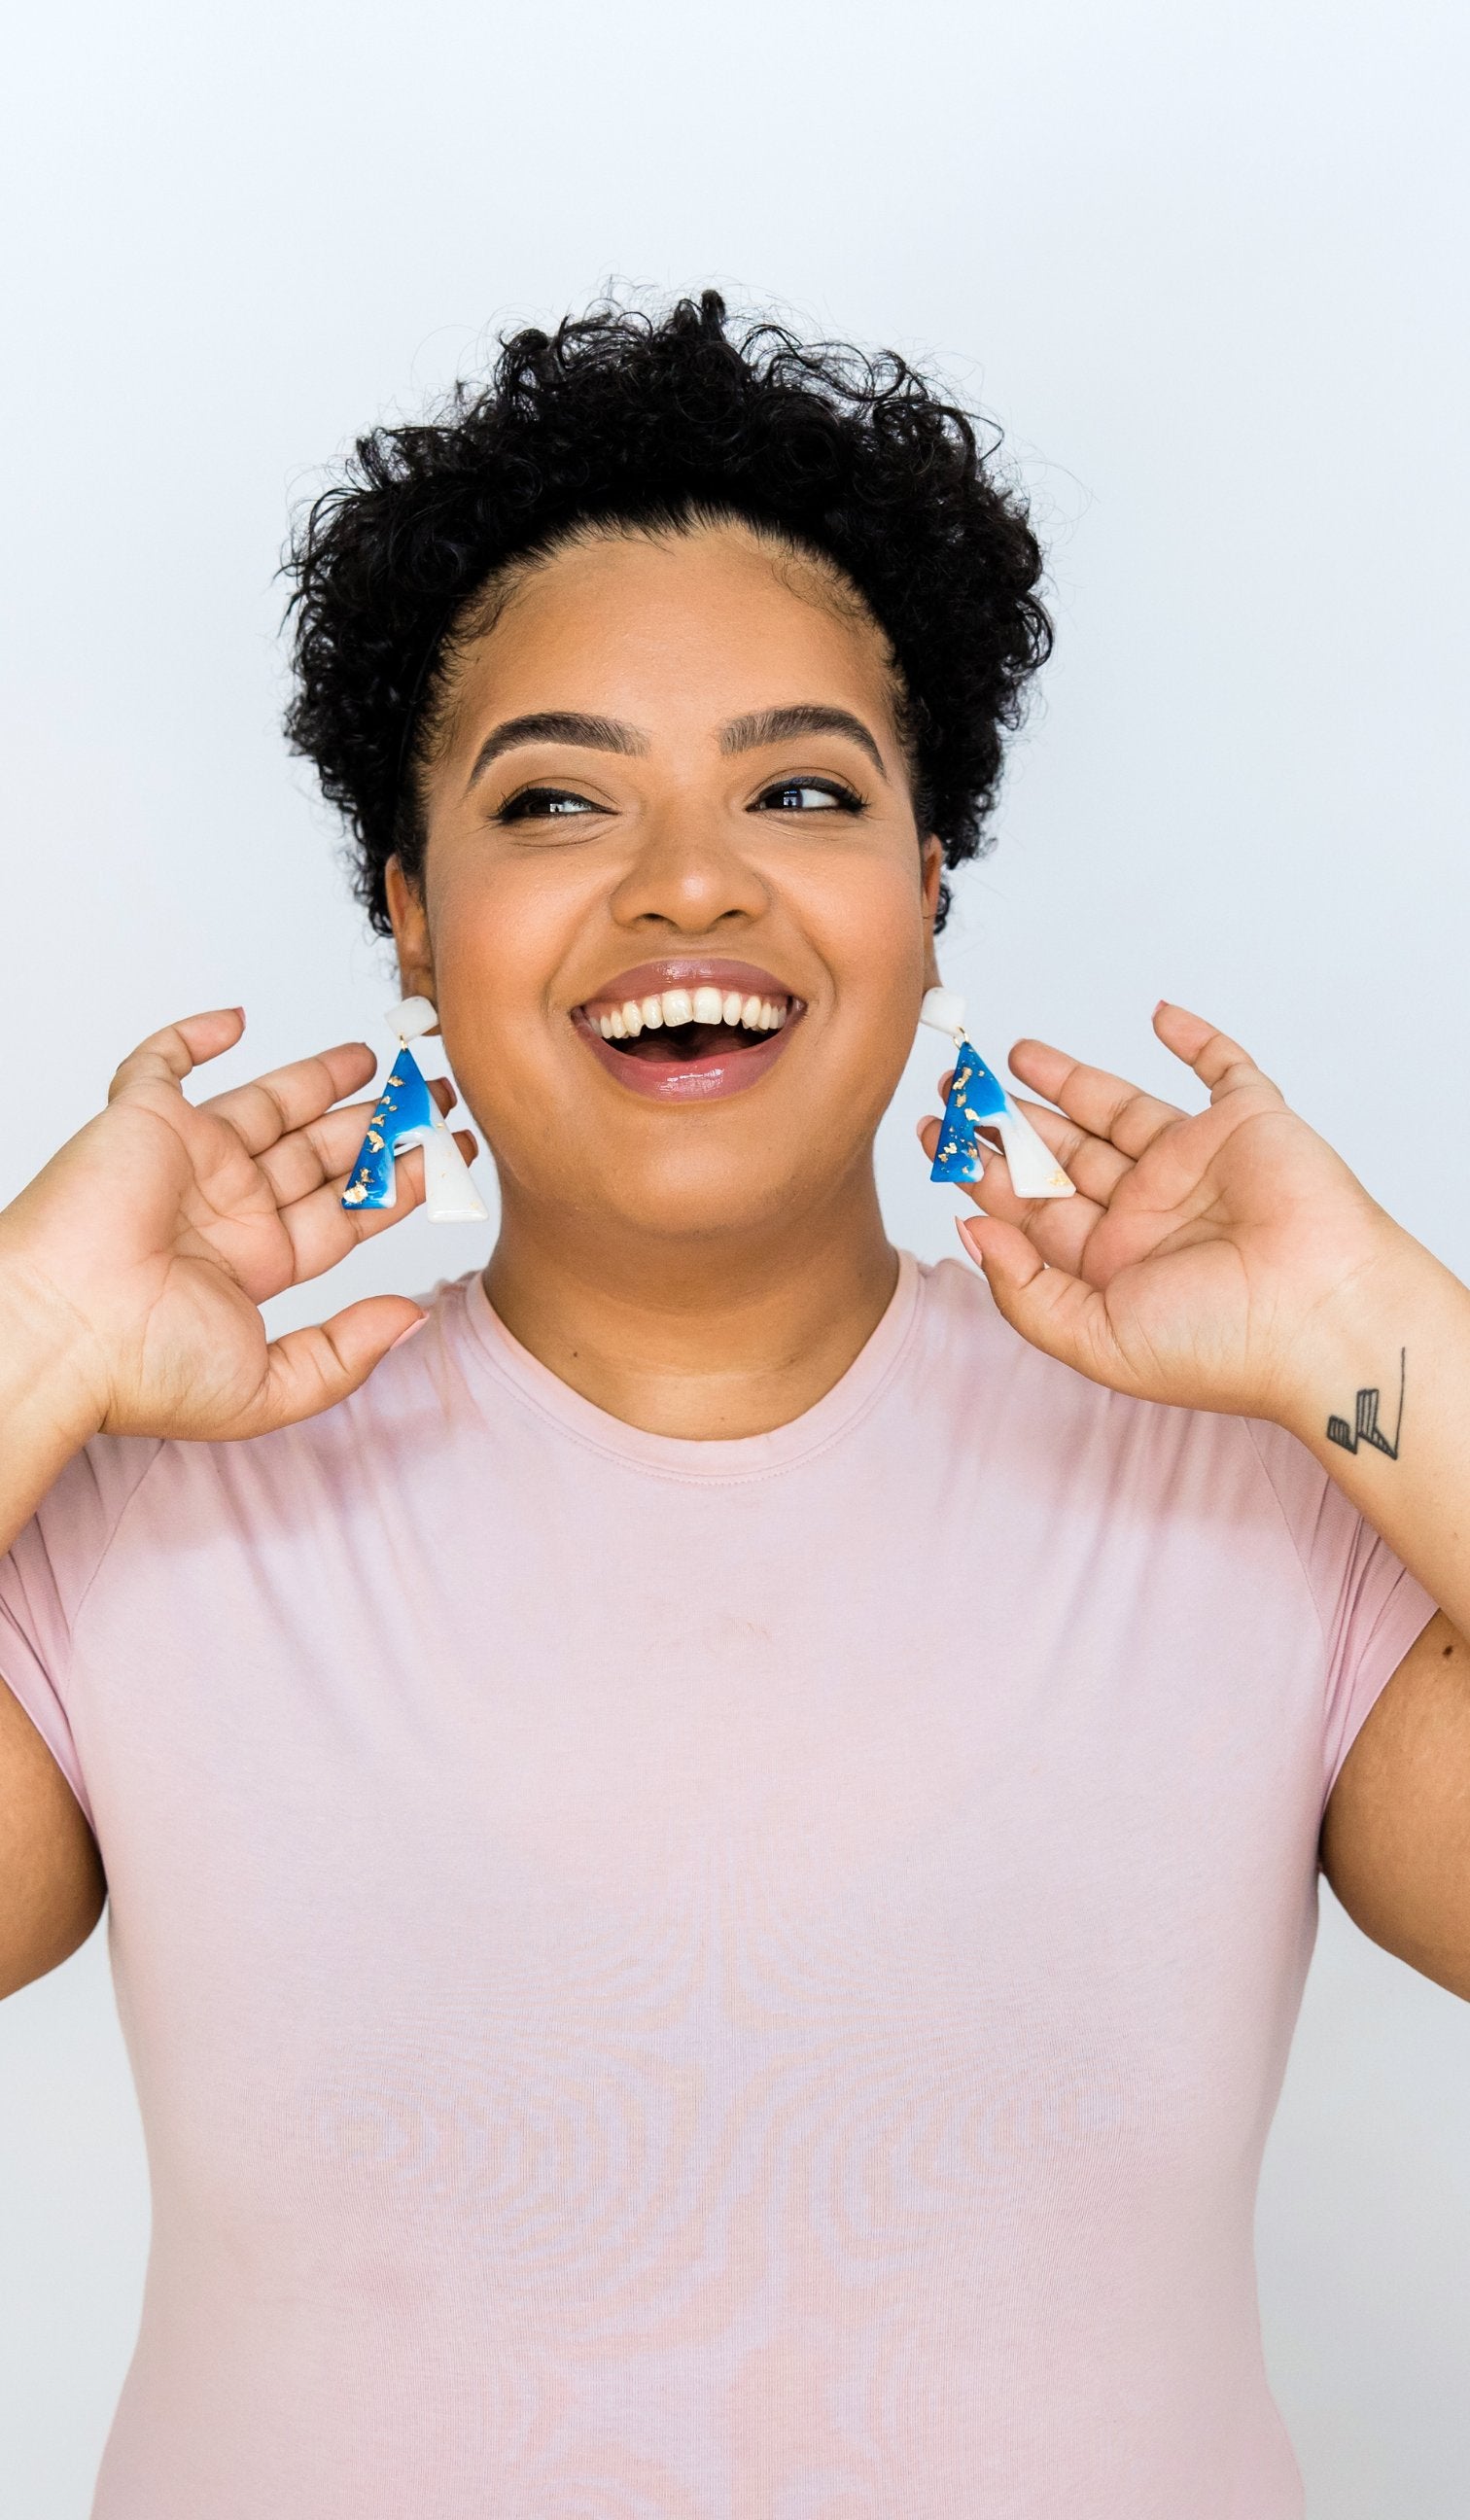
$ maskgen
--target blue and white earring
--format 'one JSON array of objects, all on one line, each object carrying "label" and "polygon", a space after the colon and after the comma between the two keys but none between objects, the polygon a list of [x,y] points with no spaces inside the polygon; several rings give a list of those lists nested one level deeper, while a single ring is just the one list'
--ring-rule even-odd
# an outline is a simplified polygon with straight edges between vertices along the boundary
[{"label": "blue and white earring", "polygon": [[1027,1198],[1075,1195],[1075,1186],[967,1038],[963,1028],[963,1002],[957,993],[939,986],[924,994],[919,1021],[951,1037],[958,1053],[930,1177],[934,1183],[973,1183],[982,1177],[976,1136],[981,1125],[998,1130],[1016,1195]]},{"label": "blue and white earring", "polygon": [[426,1214],[435,1222],[482,1221],[488,1214],[450,1128],[439,1111],[408,1042],[438,1023],[437,1010],[430,1001],[416,995],[387,1011],[386,1020],[399,1046],[340,1200],[341,1207],[381,1209],[393,1206],[395,1195],[395,1156],[414,1144],[423,1148]]}]

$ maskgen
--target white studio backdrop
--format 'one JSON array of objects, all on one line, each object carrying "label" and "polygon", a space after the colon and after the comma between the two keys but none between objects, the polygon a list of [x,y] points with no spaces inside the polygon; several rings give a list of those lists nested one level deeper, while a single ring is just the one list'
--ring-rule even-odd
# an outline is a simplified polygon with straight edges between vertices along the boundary
[{"label": "white studio backdrop", "polygon": [[[902,347],[999,417],[1049,548],[1058,649],[1006,787],[997,854],[965,879],[946,961],[991,1059],[1032,1031],[1177,1096],[1183,1077],[1148,1028],[1163,994],[1235,1031],[1402,1223],[1470,1278],[1470,1086],[1466,1051],[1466,339],[1460,299],[1470,171],[1462,141],[1470,37],[1461,12],[1413,0],[1133,0],[746,6],[731,18],[656,0],[514,13],[463,0],[255,0],[251,8],[81,4],[14,21],[6,44],[3,787],[8,1075],[0,1193],[8,1197],[95,1106],[121,1053],[175,1012],[244,999],[249,1030],[226,1076],[377,1026],[397,988],[346,894],[331,824],[280,742],[279,554],[289,510],[362,426],[414,412],[508,322],[554,320],[612,280],[654,294],[713,283],[814,330]],[[1307,2477],[1311,2520],[1463,2520],[1470,2456],[1470,2009],[1365,1943],[1323,1890],[1321,1936],[1264,2178],[1259,2245],[1269,2366]],[[19,2520],[81,2520],[136,2322],[147,2235],[147,2173],[100,1934],[67,1967],[0,2007],[0,2511]],[[953,1248],[954,1198],[930,1188],[913,1135],[939,1061],[917,1052],[883,1136],[883,1186],[894,1236],[929,1257]],[[484,1233],[412,1222],[288,1308],[298,1319],[379,1284],[420,1290],[480,1258]]]}]

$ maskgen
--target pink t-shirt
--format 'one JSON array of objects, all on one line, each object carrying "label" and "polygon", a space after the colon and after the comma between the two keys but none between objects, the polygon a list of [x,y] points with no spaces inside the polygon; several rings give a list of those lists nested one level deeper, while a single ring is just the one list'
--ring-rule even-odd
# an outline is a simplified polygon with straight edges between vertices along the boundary
[{"label": "pink t-shirt", "polygon": [[1296,2520],[1302,2486],[1263,2371],[1251,2236],[1257,2177],[1316,1927],[1316,1840],[1326,1795],[1360,1723],[1435,1605],[1300,1443],[1270,1423],[1133,1402],[1038,1354],[1007,1327],[973,1271],[905,1258],[893,1303],[855,1366],[815,1409],[767,1436],[702,1443],[634,1431],[573,1393],[511,1340],[473,1276],[437,1292],[431,1323],[348,1401],[303,1426],[234,1445],[98,1439],[67,1469],[0,1568],[0,1664],[93,1815],[110,1879],[111,1958],[151,2151],[156,2222],[141,2335],[103,2466],[96,2520]]}]

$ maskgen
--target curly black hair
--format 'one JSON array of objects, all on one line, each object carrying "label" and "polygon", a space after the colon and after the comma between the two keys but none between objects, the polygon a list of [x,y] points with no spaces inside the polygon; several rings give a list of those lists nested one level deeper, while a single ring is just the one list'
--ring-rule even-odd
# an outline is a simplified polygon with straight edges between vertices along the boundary
[{"label": "curly black hair", "polygon": [[339,479],[316,498],[296,526],[286,559],[295,684],[285,731],[353,832],[355,891],[379,934],[391,933],[382,877],[393,852],[416,878],[426,839],[419,774],[430,754],[459,631],[495,573],[598,525],[675,530],[702,514],[731,515],[836,566],[887,639],[919,832],[938,834],[948,868],[988,851],[1005,731],[1019,724],[1026,683],[1050,651],[1051,623],[1036,592],[1043,562],[1023,498],[991,471],[999,435],[982,451],[972,417],[943,397],[897,353],[803,341],[780,324],[753,320],[734,337],[723,298],[712,289],[656,316],[610,301],[557,326],[505,336],[488,382],[462,382],[426,420],[362,435]]}]

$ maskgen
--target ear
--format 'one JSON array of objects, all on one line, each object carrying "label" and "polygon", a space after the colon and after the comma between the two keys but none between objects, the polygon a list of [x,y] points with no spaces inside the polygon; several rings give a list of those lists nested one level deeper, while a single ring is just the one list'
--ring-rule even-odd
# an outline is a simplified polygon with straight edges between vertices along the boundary
[{"label": "ear", "polygon": [[437,1004],[426,911],[422,890],[406,873],[396,853],[389,858],[384,869],[384,890],[396,945],[400,980],[404,997],[423,996]]},{"label": "ear", "polygon": [[941,985],[936,956],[934,926],[944,864],[943,843],[933,833],[921,844],[921,878],[924,935],[924,990]]}]

